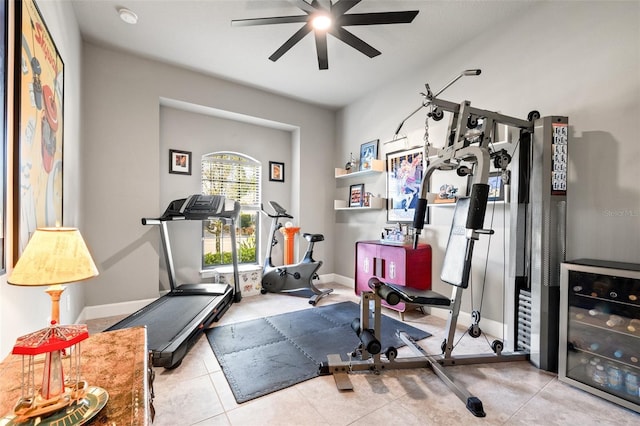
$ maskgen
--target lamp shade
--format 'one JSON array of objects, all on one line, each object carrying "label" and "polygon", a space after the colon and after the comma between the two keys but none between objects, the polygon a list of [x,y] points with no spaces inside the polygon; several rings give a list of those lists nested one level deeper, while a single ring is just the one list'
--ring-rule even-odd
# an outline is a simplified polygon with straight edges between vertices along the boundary
[{"label": "lamp shade", "polygon": [[97,276],[99,273],[78,228],[59,227],[57,228],[38,228],[32,236],[8,279],[9,284],[25,286],[45,286],[75,282]]}]

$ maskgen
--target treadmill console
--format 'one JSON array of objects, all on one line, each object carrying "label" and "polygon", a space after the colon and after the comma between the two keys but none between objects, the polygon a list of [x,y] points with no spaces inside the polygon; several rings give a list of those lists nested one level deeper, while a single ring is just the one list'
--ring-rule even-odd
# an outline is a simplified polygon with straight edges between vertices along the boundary
[{"label": "treadmill console", "polygon": [[195,220],[200,219],[205,219],[214,216],[218,216],[223,210],[225,206],[225,197],[217,195],[209,195],[195,194],[186,199],[180,211],[185,217],[187,219],[191,219]]},{"label": "treadmill console", "polygon": [[227,208],[227,201],[224,196],[218,195],[193,194],[187,198],[172,201],[167,208],[160,219],[163,220],[176,220],[180,219],[191,220],[206,220],[212,218],[234,218],[239,212],[239,203],[233,202],[233,206],[229,211]]}]

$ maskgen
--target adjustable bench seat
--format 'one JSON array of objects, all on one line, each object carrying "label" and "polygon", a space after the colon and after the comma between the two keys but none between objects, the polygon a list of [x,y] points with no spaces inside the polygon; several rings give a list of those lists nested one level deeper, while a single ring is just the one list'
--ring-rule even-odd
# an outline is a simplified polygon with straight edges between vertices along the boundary
[{"label": "adjustable bench seat", "polygon": [[447,307],[451,305],[451,298],[431,290],[421,290],[390,283],[381,282],[378,278],[372,277],[369,281],[369,287],[381,296],[385,294],[384,299],[390,304],[395,305],[401,301],[412,304],[423,306],[429,305],[436,306],[443,306]]}]

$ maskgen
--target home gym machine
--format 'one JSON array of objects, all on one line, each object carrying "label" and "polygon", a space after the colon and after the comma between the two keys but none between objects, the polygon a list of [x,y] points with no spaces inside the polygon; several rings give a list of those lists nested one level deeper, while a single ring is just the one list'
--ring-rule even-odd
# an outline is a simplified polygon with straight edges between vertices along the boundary
[{"label": "home gym machine", "polygon": [[[350,354],[350,361],[343,361],[339,355],[329,355],[327,364],[321,367],[321,373],[333,374],[339,389],[353,389],[347,373],[353,371],[430,367],[464,403],[475,416],[484,417],[485,413],[480,399],[472,394],[446,372],[446,366],[528,360],[530,351],[518,348],[507,354],[503,341],[495,340],[491,343],[492,353],[458,356],[453,355],[455,334],[464,290],[469,285],[474,244],[481,235],[493,235],[493,230],[483,228],[489,190],[488,182],[490,163],[501,172],[506,185],[510,185],[510,170],[511,154],[505,150],[495,151],[492,146],[496,139],[498,123],[519,129],[521,152],[529,152],[531,136],[540,117],[538,112],[532,111],[525,120],[471,107],[468,101],[457,104],[439,99],[438,95],[461,77],[481,74],[479,70],[468,70],[463,72],[434,96],[427,84],[422,105],[406,118],[399,126],[396,135],[406,120],[426,106],[429,110],[425,127],[425,151],[429,153],[428,130],[428,119],[441,120],[445,112],[452,113],[447,142],[426,168],[413,224],[415,248],[424,225],[427,206],[437,195],[428,193],[429,181],[435,170],[454,171],[460,176],[469,176],[472,182],[470,196],[458,198],[454,212],[452,224],[442,266],[441,280],[453,287],[451,297],[445,296],[431,290],[423,291],[383,282],[374,276],[369,282],[370,291],[361,293],[361,316],[351,325],[362,343]],[[398,350],[392,347],[382,350],[380,339],[381,298],[391,305],[404,302],[417,306],[447,309],[448,315],[444,339],[441,345],[441,355],[429,354],[404,333],[398,335],[418,357],[397,359]],[[473,338],[483,334],[479,327],[480,312],[474,311],[468,332]],[[531,176],[524,170],[531,159],[521,154],[520,181]],[[370,302],[374,304],[373,318],[369,318]],[[381,358],[382,351],[386,359]]]},{"label": "home gym machine", "polygon": [[320,234],[303,233],[303,237],[308,241],[308,247],[302,259],[297,264],[278,266],[274,266],[272,259],[272,249],[277,243],[276,232],[284,226],[280,223],[280,219],[290,219],[294,217],[289,215],[286,210],[275,201],[269,201],[271,206],[275,213],[271,214],[262,209],[262,213],[272,219],[269,235],[270,243],[268,247],[263,268],[262,285],[261,294],[272,293],[287,293],[306,297],[310,295],[309,303],[315,306],[320,299],[333,292],[333,289],[320,290],[313,284],[313,279],[318,279],[317,270],[321,267],[323,262],[312,259],[314,244],[324,240],[324,236]]},{"label": "home gym machine", "polygon": [[[151,353],[153,366],[171,369],[179,366],[187,352],[200,336],[204,330],[214,322],[219,320],[232,304],[241,300],[238,272],[235,227],[240,210],[240,203],[221,196],[196,194],[189,197],[171,202],[160,218],[142,218],[142,225],[159,225],[162,246],[169,279],[170,289],[168,293],[109,328],[108,330],[114,330],[136,326],[146,326],[147,330],[148,348]],[[231,246],[234,272],[234,289],[227,284],[205,283],[176,285],[176,278],[167,224],[172,222],[186,220],[207,220],[220,219],[230,224],[232,242]]]}]

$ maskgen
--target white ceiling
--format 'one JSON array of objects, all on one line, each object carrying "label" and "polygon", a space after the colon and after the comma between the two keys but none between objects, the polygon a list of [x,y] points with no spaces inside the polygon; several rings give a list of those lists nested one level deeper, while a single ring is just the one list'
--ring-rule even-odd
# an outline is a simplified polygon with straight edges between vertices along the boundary
[{"label": "white ceiling", "polygon": [[[332,108],[345,106],[410,69],[422,67],[487,29],[496,26],[531,7],[532,0],[489,1],[401,0],[364,0],[346,13],[355,13],[420,10],[411,24],[403,24],[345,27],[351,32],[383,53],[372,59],[332,37],[328,37],[329,70],[318,70],[313,35],[309,34],[275,63],[267,58],[303,25],[298,23],[243,27],[231,26],[231,20],[305,14],[290,1],[273,0],[72,0],[83,38],[88,41],[269,91]],[[138,14],[139,22],[133,26],[120,20],[117,10],[123,6]]]}]

